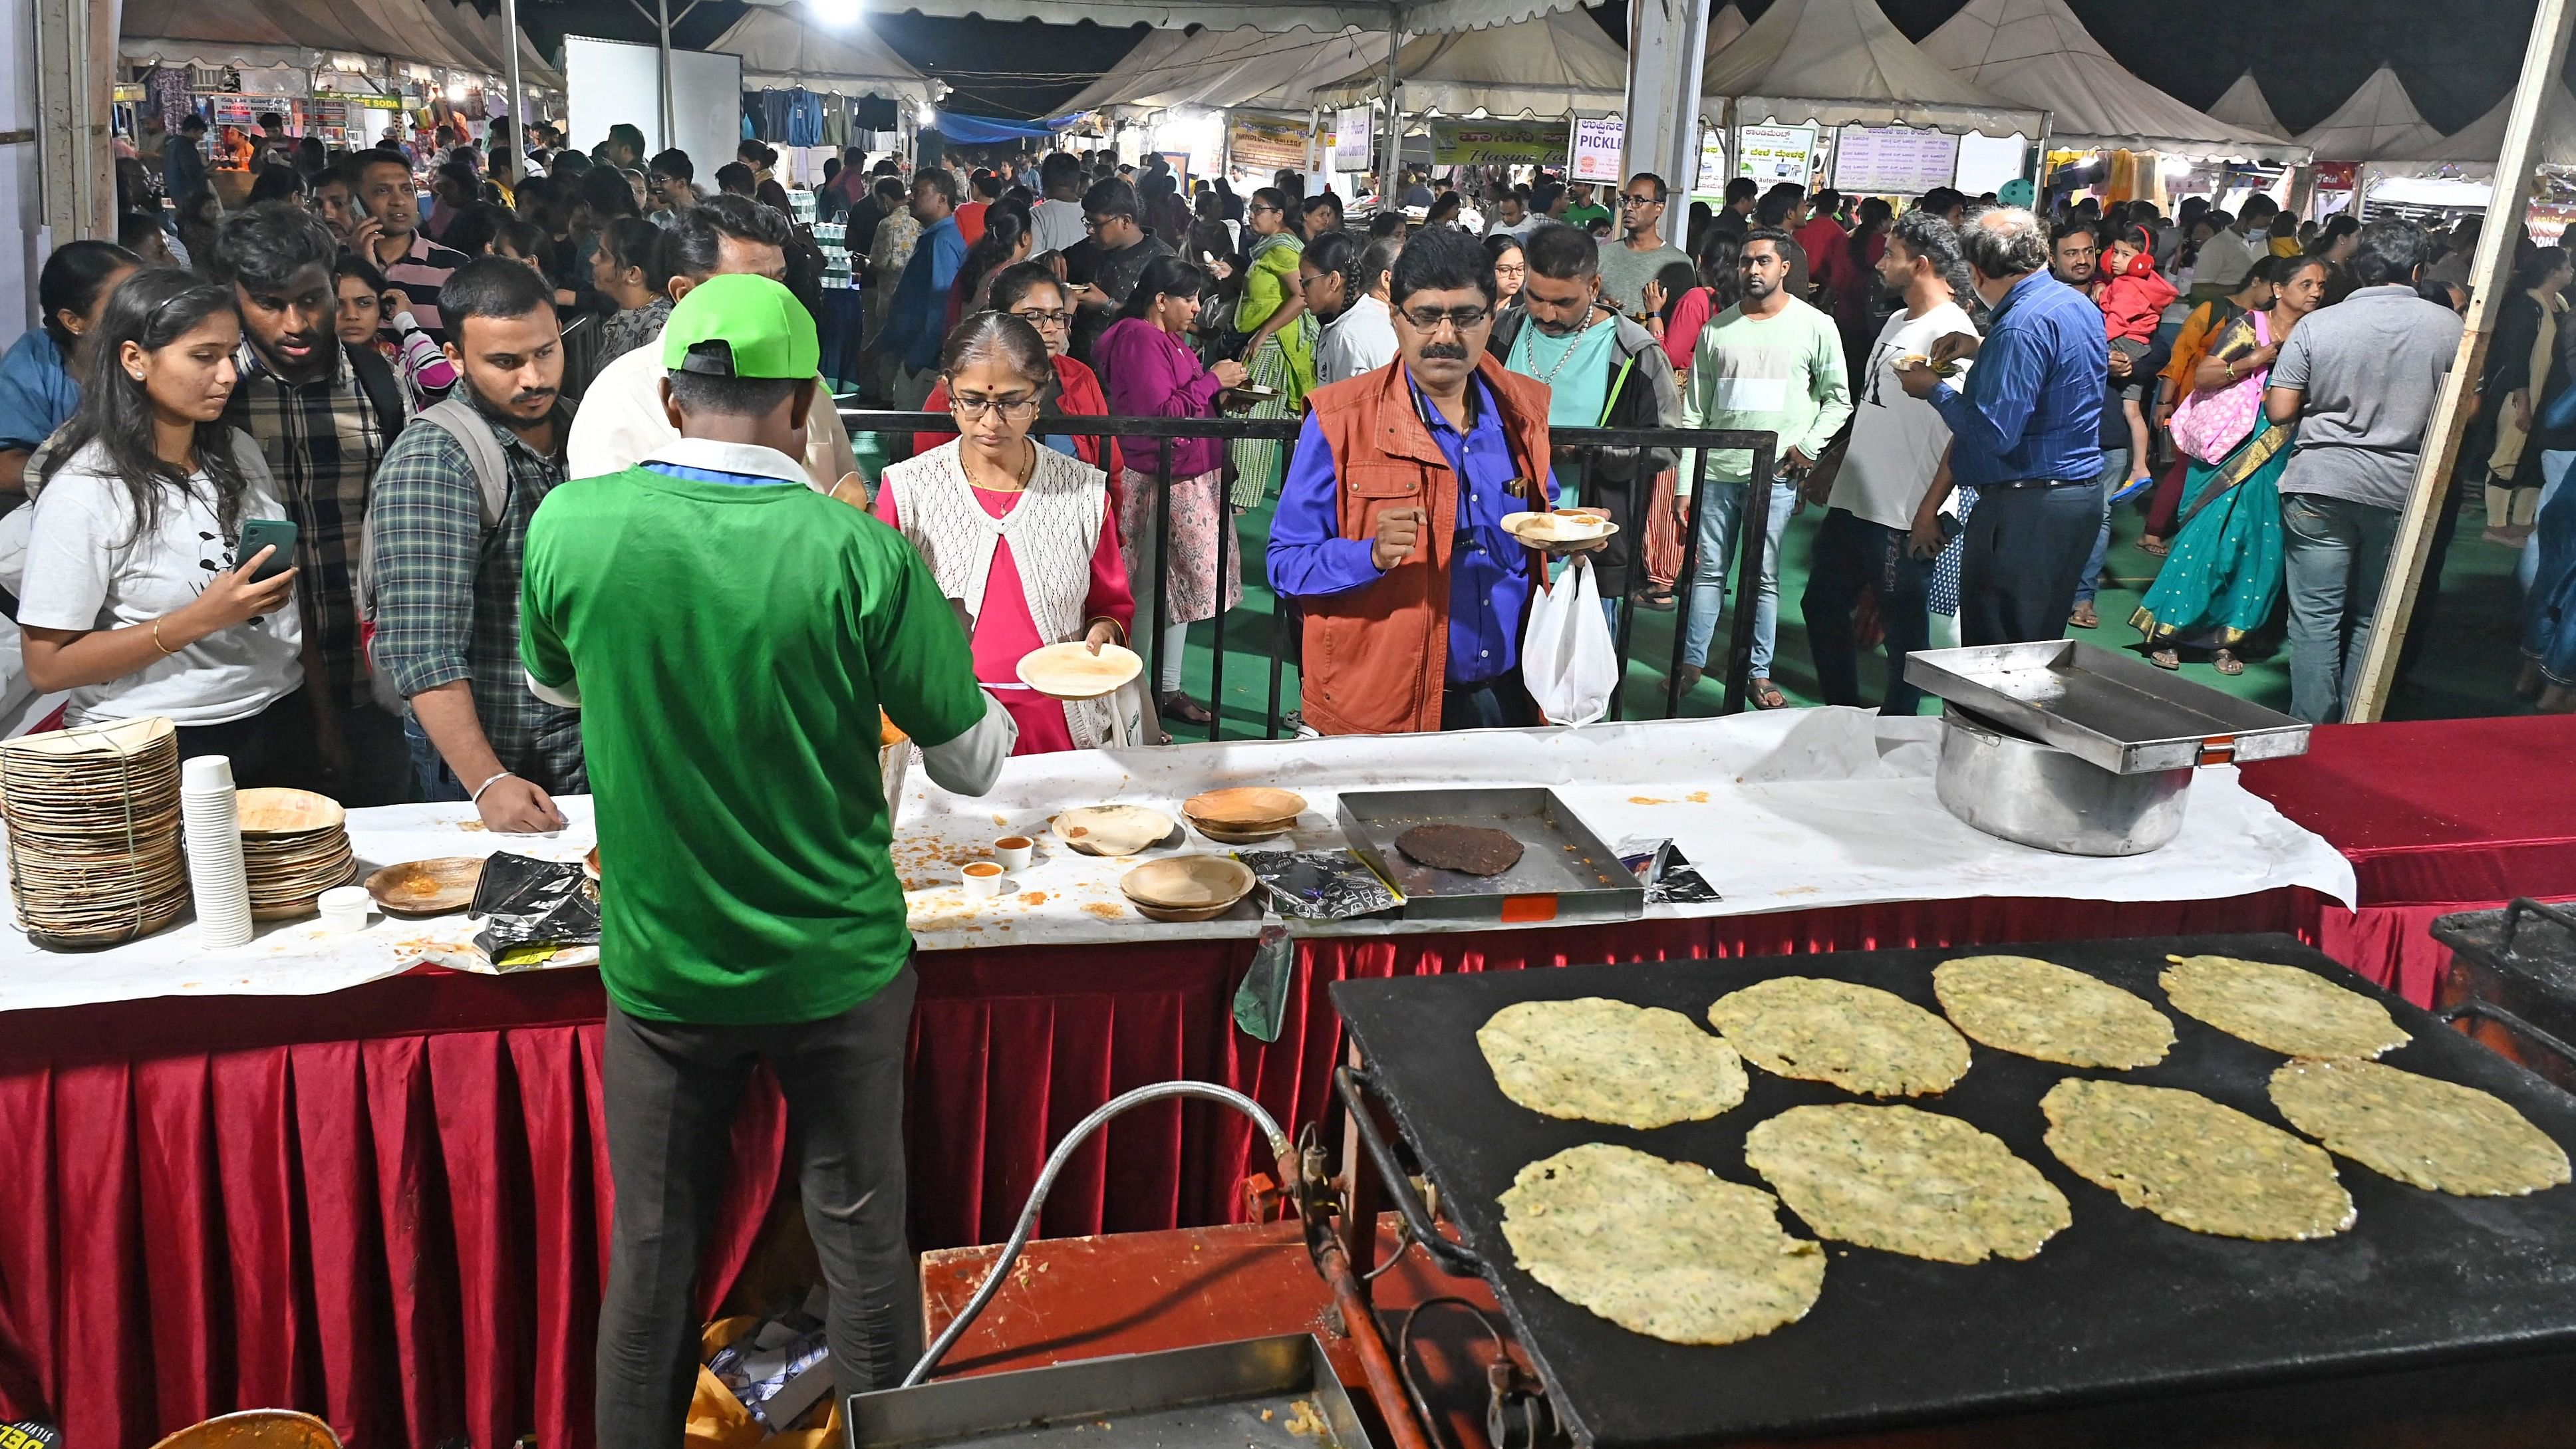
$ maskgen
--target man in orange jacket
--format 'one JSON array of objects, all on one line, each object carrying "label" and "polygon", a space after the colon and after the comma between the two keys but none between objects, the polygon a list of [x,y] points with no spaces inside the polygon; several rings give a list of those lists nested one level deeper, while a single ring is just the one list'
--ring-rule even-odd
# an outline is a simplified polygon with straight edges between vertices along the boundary
[{"label": "man in orange jacket", "polygon": [[1310,411],[1283,488],[1267,552],[1269,580],[1280,593],[1298,598],[1304,614],[1301,707],[1306,722],[1326,735],[1536,725],[1539,717],[1520,676],[1519,645],[1532,590],[1546,580],[1541,556],[1502,529],[1505,514],[1550,508],[1554,495],[1545,385],[1507,372],[1485,352],[1498,294],[1481,243],[1453,229],[1432,229],[1410,238],[1392,270],[1390,296],[1401,357],[1396,363],[1308,394]]}]

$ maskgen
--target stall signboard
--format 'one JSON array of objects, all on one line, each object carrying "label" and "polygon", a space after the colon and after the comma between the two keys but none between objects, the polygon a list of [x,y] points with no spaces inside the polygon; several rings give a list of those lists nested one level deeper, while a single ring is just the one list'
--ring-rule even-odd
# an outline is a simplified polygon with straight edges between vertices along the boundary
[{"label": "stall signboard", "polygon": [[1342,172],[1363,172],[1370,169],[1373,137],[1373,111],[1367,107],[1341,109],[1336,112],[1332,140],[1331,169]]},{"label": "stall signboard", "polygon": [[1616,186],[1625,179],[1621,174],[1624,143],[1624,121],[1614,118],[1578,118],[1573,121],[1570,180],[1586,182],[1603,182]]},{"label": "stall signboard", "polygon": [[1815,127],[1758,125],[1740,127],[1737,172],[1766,186],[1782,182],[1808,185],[1814,168],[1817,134]]},{"label": "stall signboard", "polygon": [[1845,194],[1913,197],[1937,187],[1951,186],[1957,169],[1959,138],[1936,130],[1903,126],[1871,127],[1852,125],[1841,128],[1834,146],[1832,169],[1833,186]]},{"label": "stall signboard", "polygon": [[1311,121],[1234,113],[1229,118],[1227,133],[1227,162],[1230,169],[1264,174],[1286,169],[1303,173],[1308,169]]},{"label": "stall signboard", "polygon": [[1697,180],[1693,190],[1696,195],[1723,196],[1728,177],[1727,173],[1724,134],[1717,129],[1704,128],[1701,134]]},{"label": "stall signboard", "polygon": [[1571,128],[1563,121],[1434,120],[1431,125],[1432,165],[1563,165],[1568,155]]}]

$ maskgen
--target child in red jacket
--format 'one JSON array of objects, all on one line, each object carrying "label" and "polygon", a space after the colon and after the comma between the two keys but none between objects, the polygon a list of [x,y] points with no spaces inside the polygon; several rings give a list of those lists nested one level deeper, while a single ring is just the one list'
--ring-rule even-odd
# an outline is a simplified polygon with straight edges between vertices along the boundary
[{"label": "child in red jacket", "polygon": [[[2149,352],[2164,310],[2178,297],[2177,289],[2157,271],[2150,239],[2142,227],[2126,226],[2112,240],[2100,268],[2106,280],[2096,298],[2105,315],[2107,334],[2111,348],[2128,356],[2134,368]],[[2150,478],[2147,423],[2141,403],[2135,395],[2124,397],[2123,408],[2132,446],[2129,464],[2132,479]]]}]

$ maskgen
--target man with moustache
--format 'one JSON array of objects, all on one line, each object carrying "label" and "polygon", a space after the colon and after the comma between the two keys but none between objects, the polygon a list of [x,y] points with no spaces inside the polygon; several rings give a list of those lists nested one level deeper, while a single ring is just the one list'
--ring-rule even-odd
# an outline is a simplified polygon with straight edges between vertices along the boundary
[{"label": "man with moustache", "polygon": [[1299,600],[1304,614],[1302,712],[1307,724],[1324,734],[1374,734],[1536,725],[1539,716],[1520,675],[1519,644],[1532,591],[1545,580],[1544,558],[1501,528],[1504,515],[1553,505],[1546,386],[1510,372],[1486,351],[1498,294],[1481,242],[1453,229],[1433,228],[1408,239],[1392,270],[1390,288],[1400,355],[1395,363],[1308,394],[1309,412],[1280,498],[1266,558],[1275,589]]},{"label": "man with moustache", "polygon": [[525,680],[520,649],[521,572],[529,520],[544,497],[566,478],[564,446],[570,419],[559,398],[565,360],[550,284],[533,269],[513,259],[485,256],[458,269],[439,296],[452,335],[446,350],[463,375],[460,395],[427,411],[395,441],[376,475],[368,525],[375,632],[371,657],[406,702],[406,731],[419,799],[471,801],[490,831],[537,832],[563,828],[552,796],[587,788],[576,712],[538,699]]},{"label": "man with moustache", "polygon": [[449,340],[439,307],[440,290],[451,275],[469,259],[462,253],[438,244],[420,231],[418,196],[409,162],[399,152],[379,150],[362,153],[356,158],[357,198],[367,215],[353,227],[350,248],[379,268],[390,288],[403,294],[408,309],[432,340],[443,344]]},{"label": "man with moustache", "polygon": [[336,334],[335,241],[323,222],[290,202],[270,200],[228,217],[204,265],[209,278],[232,288],[242,325],[235,385],[224,420],[256,439],[290,519],[296,524],[297,606],[321,676],[307,678],[318,708],[329,701],[318,733],[334,797],[352,806],[384,806],[410,798],[400,726],[374,703],[363,652],[356,577],[373,473],[408,420],[408,403],[387,361],[370,345],[341,343]]}]

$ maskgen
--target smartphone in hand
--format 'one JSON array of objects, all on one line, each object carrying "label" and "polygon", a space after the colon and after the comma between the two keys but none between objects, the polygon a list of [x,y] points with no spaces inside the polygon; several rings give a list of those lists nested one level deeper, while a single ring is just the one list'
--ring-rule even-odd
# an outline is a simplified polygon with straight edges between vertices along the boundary
[{"label": "smartphone in hand", "polygon": [[298,525],[292,521],[268,519],[243,520],[236,559],[245,562],[257,556],[262,548],[274,546],[275,551],[252,577],[254,582],[269,579],[295,566],[295,552],[299,532]]}]

